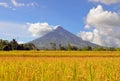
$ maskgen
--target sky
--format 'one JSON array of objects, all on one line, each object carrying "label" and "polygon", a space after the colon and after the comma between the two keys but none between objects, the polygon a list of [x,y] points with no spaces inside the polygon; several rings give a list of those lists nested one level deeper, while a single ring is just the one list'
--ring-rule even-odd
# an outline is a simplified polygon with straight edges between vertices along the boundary
[{"label": "sky", "polygon": [[19,43],[28,42],[42,36],[54,30],[57,26],[61,26],[65,29],[80,37],[84,40],[89,41],[96,44],[104,46],[115,47],[120,47],[120,21],[120,0],[0,0],[0,39],[8,40],[11,41],[14,37]]}]

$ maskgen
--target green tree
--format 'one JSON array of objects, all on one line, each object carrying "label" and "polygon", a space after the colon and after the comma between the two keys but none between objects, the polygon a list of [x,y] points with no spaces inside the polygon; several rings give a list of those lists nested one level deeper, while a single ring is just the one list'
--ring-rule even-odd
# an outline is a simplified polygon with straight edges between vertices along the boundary
[{"label": "green tree", "polygon": [[70,43],[68,43],[67,48],[67,50],[72,50],[72,47]]},{"label": "green tree", "polygon": [[3,50],[5,46],[8,46],[9,44],[10,43],[6,40],[2,40],[1,38],[0,43],[0,50]]},{"label": "green tree", "polygon": [[14,38],[10,43],[12,47],[12,50],[17,50],[18,44],[16,40]]},{"label": "green tree", "polygon": [[87,46],[83,48],[81,48],[78,50],[85,51],[92,51],[93,50],[91,46]]},{"label": "green tree", "polygon": [[50,44],[52,49],[55,50],[56,50],[56,43],[52,42]]},{"label": "green tree", "polygon": [[61,45],[63,44],[59,44],[59,49],[61,50],[65,50],[67,49],[63,46]]},{"label": "green tree", "polygon": [[4,51],[8,51],[11,50],[11,46],[9,45],[5,45],[3,48]]}]

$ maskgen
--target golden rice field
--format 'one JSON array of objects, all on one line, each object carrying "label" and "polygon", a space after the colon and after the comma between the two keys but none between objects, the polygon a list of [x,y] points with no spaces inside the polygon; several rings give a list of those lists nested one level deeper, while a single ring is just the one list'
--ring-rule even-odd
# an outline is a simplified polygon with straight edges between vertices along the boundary
[{"label": "golden rice field", "polygon": [[5,52],[1,51],[0,54],[0,81],[120,81],[120,52],[118,51],[113,52],[109,51],[13,51]]}]

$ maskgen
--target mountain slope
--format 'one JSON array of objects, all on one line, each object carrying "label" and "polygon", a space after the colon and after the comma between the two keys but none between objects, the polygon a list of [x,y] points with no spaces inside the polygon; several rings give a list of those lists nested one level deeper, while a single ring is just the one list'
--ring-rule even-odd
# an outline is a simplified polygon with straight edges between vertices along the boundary
[{"label": "mountain slope", "polygon": [[59,48],[60,43],[62,46],[67,46],[68,44],[72,44],[70,45],[79,47],[83,48],[81,47],[92,46],[90,47],[98,46],[94,44],[86,41],[83,41],[82,39],[71,33],[59,26],[60,27],[58,27],[53,31],[39,38],[32,41],[30,42],[32,43],[39,49],[51,49],[51,43],[55,43],[57,48]]}]

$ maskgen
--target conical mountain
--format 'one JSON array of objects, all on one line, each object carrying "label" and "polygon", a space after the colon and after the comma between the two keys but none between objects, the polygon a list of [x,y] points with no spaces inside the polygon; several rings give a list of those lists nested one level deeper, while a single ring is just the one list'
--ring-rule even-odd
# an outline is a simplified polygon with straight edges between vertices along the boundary
[{"label": "conical mountain", "polygon": [[30,42],[32,43],[39,49],[51,49],[51,43],[57,44],[56,45],[57,49],[59,49],[59,45],[66,46],[68,46],[69,43],[71,46],[75,46],[83,48],[84,47],[89,46],[94,47],[98,45],[85,41],[84,41],[80,38],[66,30],[59,26],[60,27],[58,27],[54,30],[51,32],[50,32],[43,36],[32,41]]}]

